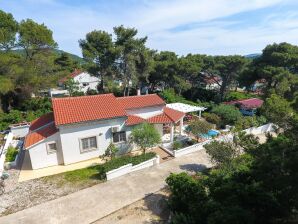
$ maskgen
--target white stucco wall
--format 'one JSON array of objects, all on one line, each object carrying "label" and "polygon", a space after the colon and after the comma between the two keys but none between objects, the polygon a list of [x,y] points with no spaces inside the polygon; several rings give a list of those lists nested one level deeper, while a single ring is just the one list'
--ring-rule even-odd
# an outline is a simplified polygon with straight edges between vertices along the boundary
[{"label": "white stucco wall", "polygon": [[[78,82],[79,84],[80,91],[83,91],[85,94],[88,89],[92,89],[96,90],[99,82],[99,78],[92,76],[88,73],[87,72],[83,72],[74,78],[74,81]],[[83,84],[84,83],[88,83],[88,85],[84,87]]]},{"label": "white stucco wall", "polygon": [[[61,144],[59,136],[59,132],[58,132],[44,140],[28,149],[30,157],[32,168],[33,169],[38,169],[56,165],[61,164],[63,164],[63,156],[61,148]],[[47,144],[52,142],[56,142],[57,150],[57,152],[48,154],[47,149]]]},{"label": "white stucco wall", "polygon": [[164,105],[160,106],[157,106],[141,108],[127,110],[127,113],[130,115],[136,115],[141,117],[145,119],[162,113]]},{"label": "white stucco wall", "polygon": [[20,137],[20,138],[24,137],[28,134],[30,125],[29,124],[27,125],[23,125],[12,127],[10,128],[12,133],[14,137]]},{"label": "white stucco wall", "polygon": [[[125,130],[124,121],[125,123],[126,118],[118,118],[116,119],[104,120],[93,122],[84,123],[61,126],[59,127],[60,131],[60,136],[62,144],[64,160],[64,165],[69,164],[98,157],[98,156],[103,154],[111,142],[112,140],[112,136],[111,127],[113,126],[120,125],[121,130]],[[96,135],[97,141],[97,149],[87,152],[81,152],[80,147],[80,139],[83,138],[92,137]]]},{"label": "white stucco wall", "polygon": [[160,135],[161,138],[163,135],[163,124],[154,124],[154,126],[157,130]]}]

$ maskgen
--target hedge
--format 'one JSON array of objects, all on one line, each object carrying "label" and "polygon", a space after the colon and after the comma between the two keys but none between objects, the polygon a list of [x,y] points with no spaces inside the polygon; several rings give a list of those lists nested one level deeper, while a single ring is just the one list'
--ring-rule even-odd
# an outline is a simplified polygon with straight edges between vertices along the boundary
[{"label": "hedge", "polygon": [[6,153],[5,162],[13,162],[15,159],[18,153],[18,149],[15,148],[10,146],[10,148],[9,146]]}]

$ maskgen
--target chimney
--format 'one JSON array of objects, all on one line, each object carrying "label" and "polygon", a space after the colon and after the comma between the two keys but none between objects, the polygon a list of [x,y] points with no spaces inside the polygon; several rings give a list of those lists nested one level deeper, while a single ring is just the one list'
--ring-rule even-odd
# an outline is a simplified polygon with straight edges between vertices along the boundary
[{"label": "chimney", "polygon": [[138,96],[141,95],[141,91],[140,88],[137,88],[137,94]]}]

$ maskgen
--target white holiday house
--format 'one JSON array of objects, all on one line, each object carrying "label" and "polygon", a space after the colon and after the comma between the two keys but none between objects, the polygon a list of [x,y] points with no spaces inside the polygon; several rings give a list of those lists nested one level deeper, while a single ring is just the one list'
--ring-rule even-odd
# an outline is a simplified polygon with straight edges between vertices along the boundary
[{"label": "white holiday house", "polygon": [[163,124],[170,126],[170,140],[173,141],[174,135],[174,125],[180,124],[180,131],[182,128],[184,113],[167,107],[164,101],[156,94],[143,95],[139,96],[120,97],[116,98],[113,94],[103,94],[101,95],[60,98],[52,98],[53,113],[46,114],[32,122],[25,140],[24,149],[29,153],[32,169],[36,169],[63,164],[65,165],[97,157],[103,154],[111,142],[119,146],[120,150],[126,150],[130,147],[127,141],[133,127],[138,124],[144,122],[152,123],[162,136],[163,134]]}]

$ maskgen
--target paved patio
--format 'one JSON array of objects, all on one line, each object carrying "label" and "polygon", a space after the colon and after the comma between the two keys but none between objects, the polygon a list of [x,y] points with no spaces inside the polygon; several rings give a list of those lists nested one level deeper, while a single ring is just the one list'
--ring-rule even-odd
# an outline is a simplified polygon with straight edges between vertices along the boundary
[{"label": "paved patio", "polygon": [[147,195],[155,192],[161,189],[165,186],[165,180],[168,175],[173,172],[191,172],[198,171],[211,166],[211,164],[205,151],[201,151],[168,161],[158,165],[123,176],[118,178],[74,193],[21,211],[4,217],[0,217],[0,223],[13,224],[17,223],[20,224],[40,224],[38,223],[48,224],[73,223],[88,224],[100,219],[105,216],[120,209],[121,208],[141,199]]},{"label": "paved patio", "polygon": [[29,154],[25,153],[23,162],[21,170],[19,176],[19,180],[17,181],[21,182],[46,176],[48,176],[73,170],[84,168],[95,164],[100,164],[105,162],[103,159],[97,158],[84,161],[68,165],[61,165],[44,168],[35,170],[32,170],[30,162]]}]

